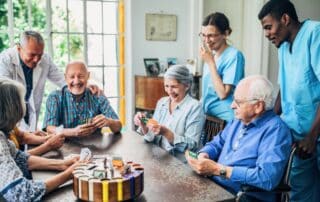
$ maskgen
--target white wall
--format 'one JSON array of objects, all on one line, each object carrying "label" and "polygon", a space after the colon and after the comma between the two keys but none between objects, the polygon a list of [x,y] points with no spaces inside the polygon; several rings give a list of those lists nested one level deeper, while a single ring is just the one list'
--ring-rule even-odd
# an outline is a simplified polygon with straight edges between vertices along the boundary
[{"label": "white wall", "polygon": [[[191,37],[190,28],[191,24],[190,13],[190,0],[160,0],[134,0],[132,3],[132,48],[133,46],[132,55],[132,66],[134,70],[134,75],[145,75],[145,71],[144,67],[143,58],[158,58],[162,61],[168,57],[173,57],[177,58],[179,63],[185,62],[190,56],[191,48],[190,50],[191,45],[190,41]],[[147,41],[145,38],[145,13],[155,13],[172,14],[177,15],[177,41]]]}]

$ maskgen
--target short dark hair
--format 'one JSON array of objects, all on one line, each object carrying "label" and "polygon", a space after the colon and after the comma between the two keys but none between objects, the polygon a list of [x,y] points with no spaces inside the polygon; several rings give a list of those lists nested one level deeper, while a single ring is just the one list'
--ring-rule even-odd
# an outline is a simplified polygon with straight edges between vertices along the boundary
[{"label": "short dark hair", "polygon": [[294,6],[289,0],[270,0],[263,6],[258,15],[259,20],[261,20],[266,16],[269,14],[275,18],[275,19],[280,20],[283,15],[283,14],[287,14],[292,20],[297,21],[298,21],[298,18],[295,7]]},{"label": "short dark hair", "polygon": [[202,23],[202,26],[206,26],[211,25],[217,27],[217,28],[222,34],[226,34],[227,30],[229,35],[230,33],[231,35],[232,29],[230,27],[228,18],[223,13],[217,12],[216,13],[212,13],[206,17],[205,18]]},{"label": "short dark hair", "polygon": [[6,134],[8,134],[16,125],[23,117],[25,112],[25,108],[22,104],[23,99],[24,95],[24,88],[21,84],[16,81],[1,78],[0,81],[0,98],[1,96],[0,103],[0,130]]}]

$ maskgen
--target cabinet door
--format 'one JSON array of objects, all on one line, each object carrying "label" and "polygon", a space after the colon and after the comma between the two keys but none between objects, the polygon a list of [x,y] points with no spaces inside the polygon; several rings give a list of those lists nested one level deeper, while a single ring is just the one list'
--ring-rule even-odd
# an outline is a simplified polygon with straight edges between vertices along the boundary
[{"label": "cabinet door", "polygon": [[135,107],[140,109],[147,110],[154,110],[156,106],[158,100],[162,97],[167,96],[167,95],[164,90],[164,85],[163,78],[161,77],[155,77],[139,76],[135,76]]}]

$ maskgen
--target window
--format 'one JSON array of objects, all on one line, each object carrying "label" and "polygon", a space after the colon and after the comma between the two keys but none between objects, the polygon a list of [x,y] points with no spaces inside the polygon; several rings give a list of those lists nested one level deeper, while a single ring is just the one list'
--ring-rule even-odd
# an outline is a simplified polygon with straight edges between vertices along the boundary
[{"label": "window", "polygon": [[[90,72],[90,80],[104,90],[105,95],[107,96],[112,106],[119,115],[121,120],[124,121],[124,68],[124,60],[123,56],[124,48],[123,20],[124,13],[122,0],[28,0],[0,0],[1,4],[0,9],[0,30],[5,30],[0,32],[0,51],[13,45],[17,40],[21,30],[31,29],[39,31],[44,37],[46,41],[45,51],[50,54],[57,66],[63,70],[68,62],[74,60],[82,60],[86,62]],[[42,124],[43,117],[45,110],[45,103],[47,95],[56,87],[47,82],[46,90],[39,120],[39,124]]]}]

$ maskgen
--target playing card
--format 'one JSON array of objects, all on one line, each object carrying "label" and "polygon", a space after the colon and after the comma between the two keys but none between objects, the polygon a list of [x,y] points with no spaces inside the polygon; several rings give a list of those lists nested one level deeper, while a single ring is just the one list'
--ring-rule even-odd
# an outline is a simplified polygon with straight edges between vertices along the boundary
[{"label": "playing card", "polygon": [[85,161],[90,160],[92,156],[91,152],[89,148],[82,148],[80,154],[80,161],[84,161],[85,159]]}]

